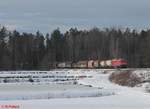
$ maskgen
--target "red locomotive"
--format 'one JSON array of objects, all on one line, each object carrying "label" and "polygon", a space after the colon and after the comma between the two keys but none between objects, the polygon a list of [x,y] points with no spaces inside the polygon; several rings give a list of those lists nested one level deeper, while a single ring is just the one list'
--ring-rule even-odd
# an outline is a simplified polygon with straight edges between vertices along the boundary
[{"label": "red locomotive", "polygon": [[116,60],[112,60],[112,67],[116,68],[120,67],[120,68],[124,67],[122,68],[127,67],[127,63],[128,64],[126,60],[122,59],[114,59]]}]

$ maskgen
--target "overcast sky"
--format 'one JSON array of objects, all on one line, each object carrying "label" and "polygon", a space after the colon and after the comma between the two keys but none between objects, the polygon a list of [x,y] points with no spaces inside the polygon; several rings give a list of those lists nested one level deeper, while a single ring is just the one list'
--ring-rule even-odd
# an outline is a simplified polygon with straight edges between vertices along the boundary
[{"label": "overcast sky", "polygon": [[76,27],[80,29],[88,29],[94,27],[98,27],[102,28],[107,27],[121,27],[123,28],[128,27],[138,29],[143,29],[150,28],[150,0],[0,0],[0,24],[5,26],[12,30],[12,29],[16,29],[20,31],[29,32],[34,32],[37,30],[39,30],[43,32],[50,32],[58,27],[60,28],[60,30],[64,31],[72,27]]}]

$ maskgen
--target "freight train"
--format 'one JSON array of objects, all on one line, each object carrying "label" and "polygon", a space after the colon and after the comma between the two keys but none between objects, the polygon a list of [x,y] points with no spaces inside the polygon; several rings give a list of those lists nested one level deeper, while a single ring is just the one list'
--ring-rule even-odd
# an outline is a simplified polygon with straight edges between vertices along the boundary
[{"label": "freight train", "polygon": [[74,62],[59,62],[56,64],[56,68],[82,68],[80,69],[84,68],[82,69],[87,68],[91,69],[96,68],[126,68],[128,64],[129,63],[125,60],[121,58],[121,59],[106,60],[102,61],[98,60],[89,60]]}]

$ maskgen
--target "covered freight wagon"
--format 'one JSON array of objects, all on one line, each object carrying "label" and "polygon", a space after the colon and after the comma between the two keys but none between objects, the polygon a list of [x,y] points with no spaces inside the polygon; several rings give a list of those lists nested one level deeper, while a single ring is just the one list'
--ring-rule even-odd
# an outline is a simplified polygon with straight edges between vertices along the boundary
[{"label": "covered freight wagon", "polygon": [[105,63],[106,63],[106,67],[112,67],[112,60],[106,60]]},{"label": "covered freight wagon", "polygon": [[95,67],[93,68],[99,68],[99,60],[94,60],[93,66]]},{"label": "covered freight wagon", "polygon": [[65,68],[66,67],[66,63],[64,62],[59,63],[57,64],[57,68]]},{"label": "covered freight wagon", "polygon": [[106,67],[106,62],[104,61],[100,61],[100,67]]},{"label": "covered freight wagon", "polygon": [[80,61],[76,63],[73,63],[73,68],[87,68],[88,66],[88,65],[87,61]]},{"label": "covered freight wagon", "polygon": [[95,61],[92,60],[88,61],[88,68],[94,68],[94,62]]},{"label": "covered freight wagon", "polygon": [[66,68],[72,68],[72,62],[66,62],[65,65]]}]

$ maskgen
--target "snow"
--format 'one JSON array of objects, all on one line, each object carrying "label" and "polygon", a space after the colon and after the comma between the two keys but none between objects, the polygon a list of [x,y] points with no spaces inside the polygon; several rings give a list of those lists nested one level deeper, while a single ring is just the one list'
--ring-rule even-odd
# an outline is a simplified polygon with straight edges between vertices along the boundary
[{"label": "snow", "polygon": [[[8,105],[10,104],[15,105],[19,105],[21,109],[92,109],[142,109],[149,109],[150,105],[150,93],[146,93],[146,92],[142,90],[138,90],[138,88],[134,88],[124,87],[111,83],[108,79],[109,75],[115,71],[109,70],[98,70],[88,70],[84,69],[86,70],[68,70],[66,71],[75,72],[80,72],[86,74],[84,75],[92,76],[92,78],[86,78],[78,80],[78,83],[83,85],[62,85],[63,88],[57,87],[50,84],[46,84],[49,85],[45,87],[48,89],[42,89],[46,86],[41,86],[43,88],[38,91],[37,92],[35,84],[34,85],[34,86],[27,84],[21,87],[25,87],[29,85],[30,88],[31,87],[30,91],[28,88],[23,92],[30,94],[33,89],[35,93],[43,94],[41,93],[45,91],[53,93],[58,91],[60,95],[66,95],[64,94],[74,95],[76,95],[68,98],[67,97],[63,97],[61,98],[57,97],[54,99],[43,99],[33,100],[35,99],[27,100],[0,100],[0,105]],[[99,90],[103,95],[106,91],[108,95],[109,96],[93,96],[93,92]],[[10,95],[17,94],[16,90],[22,92],[22,88],[18,89],[17,90],[15,86],[14,85],[15,89],[11,89],[11,87],[8,87],[12,90],[12,94],[10,90]],[[0,91],[0,96],[1,96],[5,93],[6,89],[2,89],[5,87],[1,84]],[[85,94],[85,95],[89,95],[85,97],[81,97]],[[88,87],[89,85],[94,86],[92,87]],[[137,73],[142,71],[135,71]],[[91,94],[92,92],[92,96],[88,97]],[[145,87],[144,83],[142,87]],[[67,93],[63,94],[65,93],[67,89]],[[53,89],[50,91],[48,90]],[[62,89],[66,88],[65,89],[65,90]],[[66,70],[61,70],[64,71]],[[29,92],[26,91],[28,90]],[[81,96],[76,96],[79,95]]]},{"label": "snow", "polygon": [[97,98],[78,98],[62,99],[58,99],[42,100],[38,100],[20,101],[8,101],[0,102],[0,104],[13,104],[18,105],[22,108],[20,109],[92,109],[90,108],[97,109],[149,109],[150,105],[150,97],[147,95],[142,94],[140,93],[136,93],[126,94],[127,92],[126,93],[118,95],[113,96],[109,96]]},{"label": "snow", "polygon": [[[88,97],[94,97],[109,96],[115,94],[111,91],[105,90],[93,87],[86,86],[82,85],[72,85],[54,84],[30,84],[24,83],[26,84],[5,84],[1,85],[0,90],[0,100],[23,100],[40,99],[45,99],[62,98],[71,98]],[[11,89],[11,94],[10,92]]]}]

